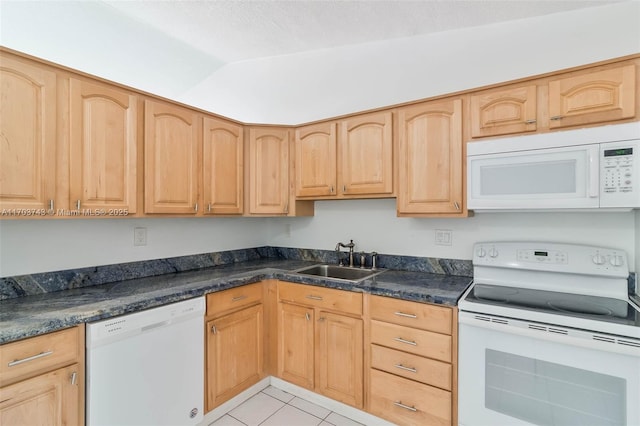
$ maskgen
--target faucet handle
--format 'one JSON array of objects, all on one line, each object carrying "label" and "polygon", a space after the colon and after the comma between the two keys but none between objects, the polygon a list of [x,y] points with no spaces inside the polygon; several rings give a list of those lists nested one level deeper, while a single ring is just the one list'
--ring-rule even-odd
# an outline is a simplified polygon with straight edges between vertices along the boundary
[{"label": "faucet handle", "polygon": [[373,270],[377,269],[376,264],[377,257],[378,253],[374,251],[371,253],[372,261],[372,265],[371,269]]},{"label": "faucet handle", "polygon": [[363,250],[361,253],[360,251],[360,268],[365,268],[366,258],[366,254]]}]

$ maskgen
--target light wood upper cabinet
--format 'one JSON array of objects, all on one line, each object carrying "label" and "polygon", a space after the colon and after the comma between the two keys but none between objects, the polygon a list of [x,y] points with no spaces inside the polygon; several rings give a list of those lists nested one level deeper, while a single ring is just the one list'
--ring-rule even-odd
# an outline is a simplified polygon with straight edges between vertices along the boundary
[{"label": "light wood upper cabinet", "polygon": [[319,196],[331,196],[336,194],[337,188],[337,149],[336,122],[327,122],[298,128],[295,133],[296,167],[296,196],[300,197]]},{"label": "light wood upper cabinet", "polygon": [[91,209],[102,208],[127,210],[129,214],[136,212],[137,137],[138,125],[136,96],[131,93],[105,85],[71,78],[70,85],[70,198],[73,208]]},{"label": "light wood upper cabinet", "polygon": [[205,117],[203,125],[203,190],[204,214],[243,214],[243,127],[223,120]]},{"label": "light wood upper cabinet", "polygon": [[524,86],[520,86],[504,89],[481,92],[471,95],[470,101],[471,137],[481,137],[535,131],[537,127],[537,87],[534,83]]},{"label": "light wood upper cabinet", "polygon": [[191,110],[156,101],[145,100],[145,185],[145,213],[197,214],[198,208],[198,184],[200,173],[199,163],[201,144],[201,115]]},{"label": "light wood upper cabinet", "polygon": [[390,196],[393,192],[393,147],[392,114],[389,110],[382,112],[352,117],[341,121],[340,125],[339,152],[338,166],[340,179],[339,184],[343,195],[383,194]]},{"label": "light wood upper cabinet", "polygon": [[45,209],[56,208],[56,74],[43,66],[33,65],[26,61],[1,53],[0,58],[0,194],[0,209]]},{"label": "light wood upper cabinet", "polygon": [[289,210],[289,198],[290,194],[289,179],[289,130],[279,128],[250,128],[249,133],[249,198],[251,214],[265,214],[286,215]]},{"label": "light wood upper cabinet", "polygon": [[637,92],[636,87],[636,70],[634,64],[594,72],[586,72],[564,78],[556,79],[549,82],[549,128],[558,128],[617,120],[634,117],[636,113],[635,109]]},{"label": "light wood upper cabinet", "polygon": [[466,214],[463,199],[462,118],[462,101],[457,99],[424,103],[400,109],[398,113],[399,129],[399,185],[397,207],[399,215],[434,214],[438,215],[461,216]]}]

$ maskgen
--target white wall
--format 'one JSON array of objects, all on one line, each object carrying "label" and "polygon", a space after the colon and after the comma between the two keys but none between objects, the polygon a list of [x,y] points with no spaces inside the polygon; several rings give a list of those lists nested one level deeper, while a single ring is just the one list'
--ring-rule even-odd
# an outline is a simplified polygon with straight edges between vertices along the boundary
[{"label": "white wall", "polygon": [[112,7],[96,1],[54,1],[3,1],[0,10],[0,41],[4,46],[246,122],[296,124],[429,97],[640,52],[640,1],[631,1],[461,30],[227,64],[128,17]]},{"label": "white wall", "polygon": [[[269,218],[269,241],[271,245],[332,250],[338,241],[345,242],[353,238],[358,251],[374,251],[391,254],[464,259],[471,259],[473,244],[480,241],[511,240],[548,241],[585,244],[623,249],[629,254],[631,269],[635,269],[634,257],[640,250],[637,246],[634,221],[640,221],[640,215],[633,212],[610,213],[484,213],[468,218],[453,219],[445,218],[396,218],[394,199],[377,200],[321,201],[315,203],[315,216],[311,218]],[[439,246],[434,243],[436,229],[452,230],[453,237],[451,246]]]},{"label": "white wall", "polygon": [[[196,218],[174,219],[153,218],[149,219],[103,219],[87,220],[77,219],[61,220],[0,220],[0,276],[7,276],[144,260],[261,246],[267,244],[266,218]],[[147,246],[133,246],[134,227],[147,227]]]},{"label": "white wall", "polygon": [[[0,9],[0,42],[5,46],[96,75],[249,122],[298,123],[373,108],[640,52],[640,2],[633,1],[467,30],[233,64],[223,68],[221,62],[125,17],[103,4],[94,2],[2,2]],[[544,239],[605,245],[625,249],[640,265],[640,217],[638,213],[600,214],[486,214],[467,219],[418,219],[396,218],[394,200],[316,202],[315,218],[269,219],[165,219],[0,221],[0,276],[4,276],[256,246],[264,244],[333,249],[337,241],[353,238],[362,250],[399,254],[469,259],[474,241],[498,239]],[[434,246],[434,229],[453,230],[452,247]],[[148,227],[148,247],[133,247],[133,227]]]},{"label": "white wall", "polygon": [[295,124],[381,107],[511,80],[640,52],[640,2],[634,1],[467,29],[399,39],[227,64],[181,97],[182,101],[248,122]]}]

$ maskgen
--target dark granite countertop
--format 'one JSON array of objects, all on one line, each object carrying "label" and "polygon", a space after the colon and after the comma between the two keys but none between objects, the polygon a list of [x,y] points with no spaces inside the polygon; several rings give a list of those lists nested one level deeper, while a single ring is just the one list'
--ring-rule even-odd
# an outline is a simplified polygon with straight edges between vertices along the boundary
[{"label": "dark granite countertop", "polygon": [[367,280],[356,283],[298,274],[292,271],[317,262],[277,259],[262,259],[196,270],[129,280],[38,295],[9,299],[0,301],[0,344],[61,329],[82,323],[95,321],[142,310],[268,279],[274,279],[398,298],[406,300],[455,306],[472,279],[468,277],[419,272],[388,270]]}]

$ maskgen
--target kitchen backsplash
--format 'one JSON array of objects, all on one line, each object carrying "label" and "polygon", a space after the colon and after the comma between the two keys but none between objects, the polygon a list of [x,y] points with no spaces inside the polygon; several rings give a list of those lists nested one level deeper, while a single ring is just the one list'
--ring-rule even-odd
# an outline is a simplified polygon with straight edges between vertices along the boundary
[{"label": "kitchen backsplash", "polygon": [[[153,276],[200,269],[228,264],[266,259],[282,259],[303,260],[338,264],[340,255],[336,251],[265,246],[261,247],[201,254],[84,268],[0,278],[0,300],[46,293]],[[377,267],[382,268],[460,276],[474,276],[471,260],[447,259],[379,254],[377,258]],[[371,254],[366,254],[366,266],[371,267]],[[359,266],[360,256],[354,254],[355,264]],[[341,256],[344,261],[348,255],[343,252]]]}]

